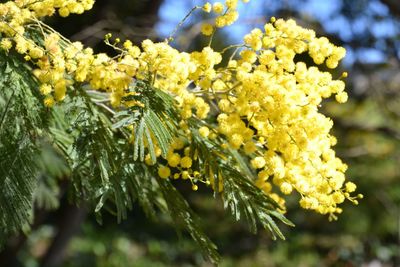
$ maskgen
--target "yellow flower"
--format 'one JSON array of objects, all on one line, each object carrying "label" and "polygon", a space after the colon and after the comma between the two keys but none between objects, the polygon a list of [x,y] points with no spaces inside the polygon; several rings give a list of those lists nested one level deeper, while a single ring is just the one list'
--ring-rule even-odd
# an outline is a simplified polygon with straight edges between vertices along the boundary
[{"label": "yellow flower", "polygon": [[182,171],[182,179],[186,180],[187,179],[191,176],[190,175],[188,171]]},{"label": "yellow flower", "polygon": [[31,58],[35,59],[40,58],[44,56],[44,53],[42,49],[38,47],[32,47],[34,48],[30,49],[29,54],[31,57]]},{"label": "yellow flower", "polygon": [[231,9],[235,9],[237,7],[238,1],[239,0],[226,0],[226,2],[225,2],[227,7]]},{"label": "yellow flower", "polygon": [[179,154],[175,153],[171,153],[171,154],[167,156],[168,165],[172,167],[177,167],[179,165],[181,158]]},{"label": "yellow flower", "polygon": [[205,11],[206,13],[210,13],[212,8],[212,5],[208,2],[205,4],[204,4],[202,8],[204,12]]},{"label": "yellow flower", "polygon": [[52,87],[48,84],[42,84],[39,89],[41,94],[43,95],[47,95],[51,93],[52,91]]},{"label": "yellow flower", "polygon": [[251,160],[251,164],[254,169],[259,169],[264,167],[266,163],[266,162],[264,158],[265,157],[257,157]]},{"label": "yellow flower", "polygon": [[293,188],[291,184],[286,182],[283,182],[280,186],[280,188],[281,192],[285,194],[286,195],[290,194],[292,192]]},{"label": "yellow flower", "polygon": [[202,137],[207,138],[209,136],[210,132],[209,128],[205,126],[203,126],[199,128],[199,133]]},{"label": "yellow flower", "polygon": [[335,96],[336,100],[340,103],[344,103],[347,102],[348,98],[348,94],[345,92],[340,92]]},{"label": "yellow flower", "polygon": [[224,6],[221,2],[215,2],[213,5],[213,11],[218,14],[221,14],[223,12],[225,7]]},{"label": "yellow flower", "polygon": [[182,158],[181,159],[180,164],[182,168],[190,168],[192,165],[192,159],[190,157],[186,156]]},{"label": "yellow flower", "polygon": [[51,96],[47,96],[44,100],[44,105],[47,107],[53,107],[55,102],[53,97]]},{"label": "yellow flower", "polygon": [[357,187],[356,186],[353,182],[347,182],[345,185],[345,190],[350,193],[354,192],[355,191]]},{"label": "yellow flower", "polygon": [[69,16],[70,12],[68,8],[67,7],[63,7],[58,10],[59,14],[61,17],[65,17]]},{"label": "yellow flower", "polygon": [[4,38],[3,40],[2,38],[0,45],[1,49],[8,51],[12,48],[12,42],[8,39]]},{"label": "yellow flower", "polygon": [[205,23],[201,25],[201,30],[202,34],[206,35],[207,36],[211,35],[213,33],[214,29],[214,28],[211,24]]},{"label": "yellow flower", "polygon": [[158,175],[162,178],[167,179],[171,175],[171,171],[169,167],[165,166],[160,166],[158,169]]}]

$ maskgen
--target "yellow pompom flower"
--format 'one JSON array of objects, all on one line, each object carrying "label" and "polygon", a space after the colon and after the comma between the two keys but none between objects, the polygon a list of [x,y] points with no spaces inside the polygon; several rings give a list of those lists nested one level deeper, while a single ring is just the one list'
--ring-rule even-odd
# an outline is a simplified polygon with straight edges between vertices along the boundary
[{"label": "yellow pompom flower", "polygon": [[212,8],[215,13],[220,14],[224,11],[225,6],[220,2],[216,2],[214,3]]},{"label": "yellow pompom flower", "polygon": [[345,188],[346,192],[351,193],[355,191],[357,187],[353,182],[348,182],[345,184]]},{"label": "yellow pompom flower", "polygon": [[204,12],[205,11],[206,13],[210,13],[212,8],[212,5],[208,2],[205,4],[204,4],[202,8]]},{"label": "yellow pompom flower", "polygon": [[48,84],[42,84],[39,89],[41,94],[43,95],[47,95],[51,93],[52,91],[52,87]]},{"label": "yellow pompom flower", "polygon": [[293,189],[292,185],[290,183],[284,182],[280,185],[280,189],[283,194],[287,195],[291,193]]},{"label": "yellow pompom flower", "polygon": [[343,103],[347,102],[348,98],[348,94],[345,92],[339,92],[335,97],[335,99],[338,101],[336,102]]},{"label": "yellow pompom flower", "polygon": [[227,24],[226,18],[223,16],[218,17],[216,18],[215,23],[216,27],[221,28],[225,27]]},{"label": "yellow pompom flower", "polygon": [[231,136],[230,137],[229,144],[233,147],[231,148],[238,149],[239,149],[243,142],[243,136],[240,134],[239,134],[236,133]]},{"label": "yellow pompom flower", "polygon": [[1,49],[6,50],[4,51],[9,51],[12,47],[12,42],[8,39],[5,38],[1,40],[0,45]]},{"label": "yellow pompom flower", "polygon": [[186,180],[187,179],[191,176],[190,175],[188,171],[182,171],[182,179]]},{"label": "yellow pompom flower", "polygon": [[250,154],[254,153],[257,149],[257,148],[254,142],[252,141],[247,141],[244,145],[244,150],[245,154],[249,155]]},{"label": "yellow pompom flower", "polygon": [[205,23],[201,25],[201,30],[202,34],[208,36],[212,34],[214,30],[214,28],[211,24]]},{"label": "yellow pompom flower", "polygon": [[158,174],[161,178],[165,179],[169,178],[170,174],[171,176],[171,171],[169,167],[165,166],[160,166],[158,169]]},{"label": "yellow pompom flower", "polygon": [[259,169],[264,167],[266,163],[266,159],[265,161],[264,157],[257,157],[251,160],[251,166],[255,169]]},{"label": "yellow pompom flower", "polygon": [[61,17],[68,17],[70,13],[69,9],[67,7],[63,7],[59,9],[58,12]]},{"label": "yellow pompom flower", "polygon": [[227,7],[231,9],[235,9],[237,7],[238,1],[239,0],[226,0],[225,4],[226,4]]},{"label": "yellow pompom flower", "polygon": [[29,54],[31,57],[31,58],[35,59],[42,58],[44,56],[44,52],[41,48],[37,47],[32,47],[34,48],[30,49]]},{"label": "yellow pompom flower", "polygon": [[345,199],[345,197],[342,192],[338,192],[338,191],[334,193],[333,192],[332,197],[333,201],[338,204],[343,203]]},{"label": "yellow pompom flower", "polygon": [[180,164],[182,168],[190,168],[192,165],[192,159],[190,157],[186,156],[182,158],[181,159]]},{"label": "yellow pompom flower", "polygon": [[49,107],[53,107],[55,102],[53,97],[51,96],[47,96],[44,100],[44,104],[45,106],[51,108]]},{"label": "yellow pompom flower", "polygon": [[202,137],[207,138],[209,136],[210,132],[209,128],[205,126],[203,126],[199,128],[199,133]]},{"label": "yellow pompom flower", "polygon": [[179,154],[175,153],[171,153],[171,154],[167,156],[168,165],[172,167],[177,167],[179,165],[181,158]]}]

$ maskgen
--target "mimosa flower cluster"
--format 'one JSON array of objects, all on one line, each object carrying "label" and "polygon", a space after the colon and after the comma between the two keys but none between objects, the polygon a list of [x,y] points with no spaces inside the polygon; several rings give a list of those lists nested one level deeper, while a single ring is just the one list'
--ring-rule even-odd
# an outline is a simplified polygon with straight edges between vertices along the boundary
[{"label": "mimosa flower cluster", "polygon": [[[213,34],[216,28],[222,28],[226,26],[232,25],[238,18],[239,14],[237,10],[238,2],[237,0],[228,0],[224,3],[220,2],[216,2],[212,4],[208,2],[203,6],[203,10],[207,13],[210,13],[211,11],[217,15],[214,21],[214,24],[204,23],[202,26],[201,30],[203,34],[208,36]],[[245,3],[249,2],[249,0],[241,0]]]},{"label": "mimosa flower cluster", "polygon": [[[262,29],[256,28],[244,36],[242,44],[229,46],[221,51],[215,51],[210,45],[199,51],[188,53],[179,51],[172,47],[168,41],[157,43],[145,39],[139,48],[128,40],[123,42],[107,34],[105,42],[120,52],[119,56],[112,58],[105,54],[94,54],[92,48],[86,48],[79,42],[72,43],[40,21],[41,17],[57,14],[64,17],[72,13],[79,14],[92,7],[93,0],[71,0],[67,1],[51,0],[18,0],[0,4],[0,49],[7,51],[15,51],[20,54],[34,67],[33,72],[41,84],[39,89],[44,98],[44,105],[50,107],[64,99],[68,90],[73,90],[75,84],[87,84],[91,89],[109,93],[109,108],[117,110],[145,105],[139,101],[124,100],[126,96],[136,94],[128,88],[134,80],[148,81],[153,87],[163,90],[175,98],[182,120],[180,134],[172,144],[166,158],[162,158],[160,149],[156,149],[157,162],[152,162],[148,154],[145,162],[157,171],[161,179],[189,179],[196,191],[198,182],[212,185],[212,179],[200,169],[193,168],[193,162],[197,159],[191,157],[191,131],[187,124],[187,119],[194,117],[206,122],[197,129],[202,139],[225,140],[221,145],[224,149],[233,149],[244,155],[255,174],[254,183],[279,203],[284,211],[285,203],[283,196],[298,192],[301,207],[332,216],[343,211],[339,206],[346,198],[356,204],[361,195],[351,196],[357,187],[351,182],[346,182],[345,173],[347,167],[335,154],[332,148],[337,141],[330,133],[333,121],[319,112],[323,99],[333,97],[340,103],[346,102],[345,84],[342,80],[347,74],[335,78],[328,72],[323,71],[317,66],[322,65],[332,69],[336,68],[346,52],[344,48],[336,46],[324,37],[317,38],[314,31],[298,26],[294,20],[271,19]],[[205,36],[214,34],[217,29],[232,24],[239,16],[237,10],[238,0],[226,0],[226,2],[206,3],[202,8],[204,12],[212,12],[217,15],[213,24],[203,24],[202,31]],[[296,55],[307,53],[314,60],[315,67],[297,60]],[[43,42],[36,41],[31,35],[33,30],[41,34]],[[225,56],[229,60],[225,66],[220,64]]]}]

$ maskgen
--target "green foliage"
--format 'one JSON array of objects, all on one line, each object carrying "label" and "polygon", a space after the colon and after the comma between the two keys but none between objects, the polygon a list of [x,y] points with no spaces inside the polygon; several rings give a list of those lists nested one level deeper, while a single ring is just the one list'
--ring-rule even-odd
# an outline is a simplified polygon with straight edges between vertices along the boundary
[{"label": "green foliage", "polygon": [[200,228],[199,219],[193,212],[189,207],[188,204],[181,195],[171,184],[168,180],[164,180],[158,179],[158,183],[163,194],[168,207],[169,212],[174,221],[179,225],[183,225],[188,231],[192,237],[199,245],[203,253],[208,256],[210,260],[214,263],[218,263],[220,257],[217,252],[217,248],[215,244],[210,240]]},{"label": "green foliage", "polygon": [[[184,228],[198,244],[204,254],[214,263],[220,261],[216,246],[201,229],[198,217],[190,208],[183,196],[169,181],[160,179],[156,172],[158,166],[150,166],[144,163],[145,155],[149,154],[152,162],[156,163],[156,146],[161,149],[161,154],[165,158],[171,143],[178,135],[178,123],[180,119],[173,98],[165,92],[155,88],[147,81],[135,81],[131,86],[133,94],[126,97],[122,101],[141,101],[143,107],[137,105],[115,112],[103,105],[105,94],[91,91],[86,85],[75,85],[63,103],[49,110],[43,106],[41,97],[37,96],[38,86],[34,78],[20,58],[10,55],[1,54],[1,100],[0,149],[2,157],[0,162],[1,192],[0,207],[2,211],[0,221],[2,241],[8,233],[19,230],[28,223],[33,210],[33,202],[42,208],[53,209],[58,206],[59,188],[59,178],[67,179],[72,185],[69,190],[70,199],[78,204],[84,203],[95,211],[98,221],[102,222],[102,211],[106,210],[117,217],[118,222],[126,218],[134,203],[138,202],[149,217],[155,219],[159,211],[168,213],[175,222],[177,229]],[[192,132],[191,151],[196,154],[194,164],[206,171],[214,178],[214,188],[218,188],[220,181],[224,188],[222,194],[215,194],[222,197],[225,208],[230,210],[236,220],[245,219],[249,224],[251,230],[255,232],[259,223],[275,235],[284,238],[273,219],[277,219],[289,225],[292,225],[283,215],[277,212],[278,205],[251,182],[253,173],[247,168],[243,158],[233,151],[226,151],[221,148],[221,140],[212,141],[200,138],[197,129],[201,121],[195,119],[188,121]]]},{"label": "green foliage", "polygon": [[47,120],[45,114],[46,110],[42,106],[40,97],[35,92],[37,85],[26,66],[19,58],[12,54],[0,53],[0,156],[0,244],[8,234],[16,232],[24,225],[28,223],[32,213],[33,194],[36,188],[36,181],[38,170],[36,158],[40,147],[41,130],[46,128]]}]

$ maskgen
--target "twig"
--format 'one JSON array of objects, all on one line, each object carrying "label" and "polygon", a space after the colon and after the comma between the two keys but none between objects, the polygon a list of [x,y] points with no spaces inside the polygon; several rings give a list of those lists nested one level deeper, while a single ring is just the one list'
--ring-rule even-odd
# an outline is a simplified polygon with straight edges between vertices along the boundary
[{"label": "twig", "polygon": [[201,8],[200,6],[196,6],[192,8],[186,15],[178,24],[172,32],[168,38],[167,41],[173,41],[175,35],[179,29],[184,23],[192,14],[194,11]]}]

